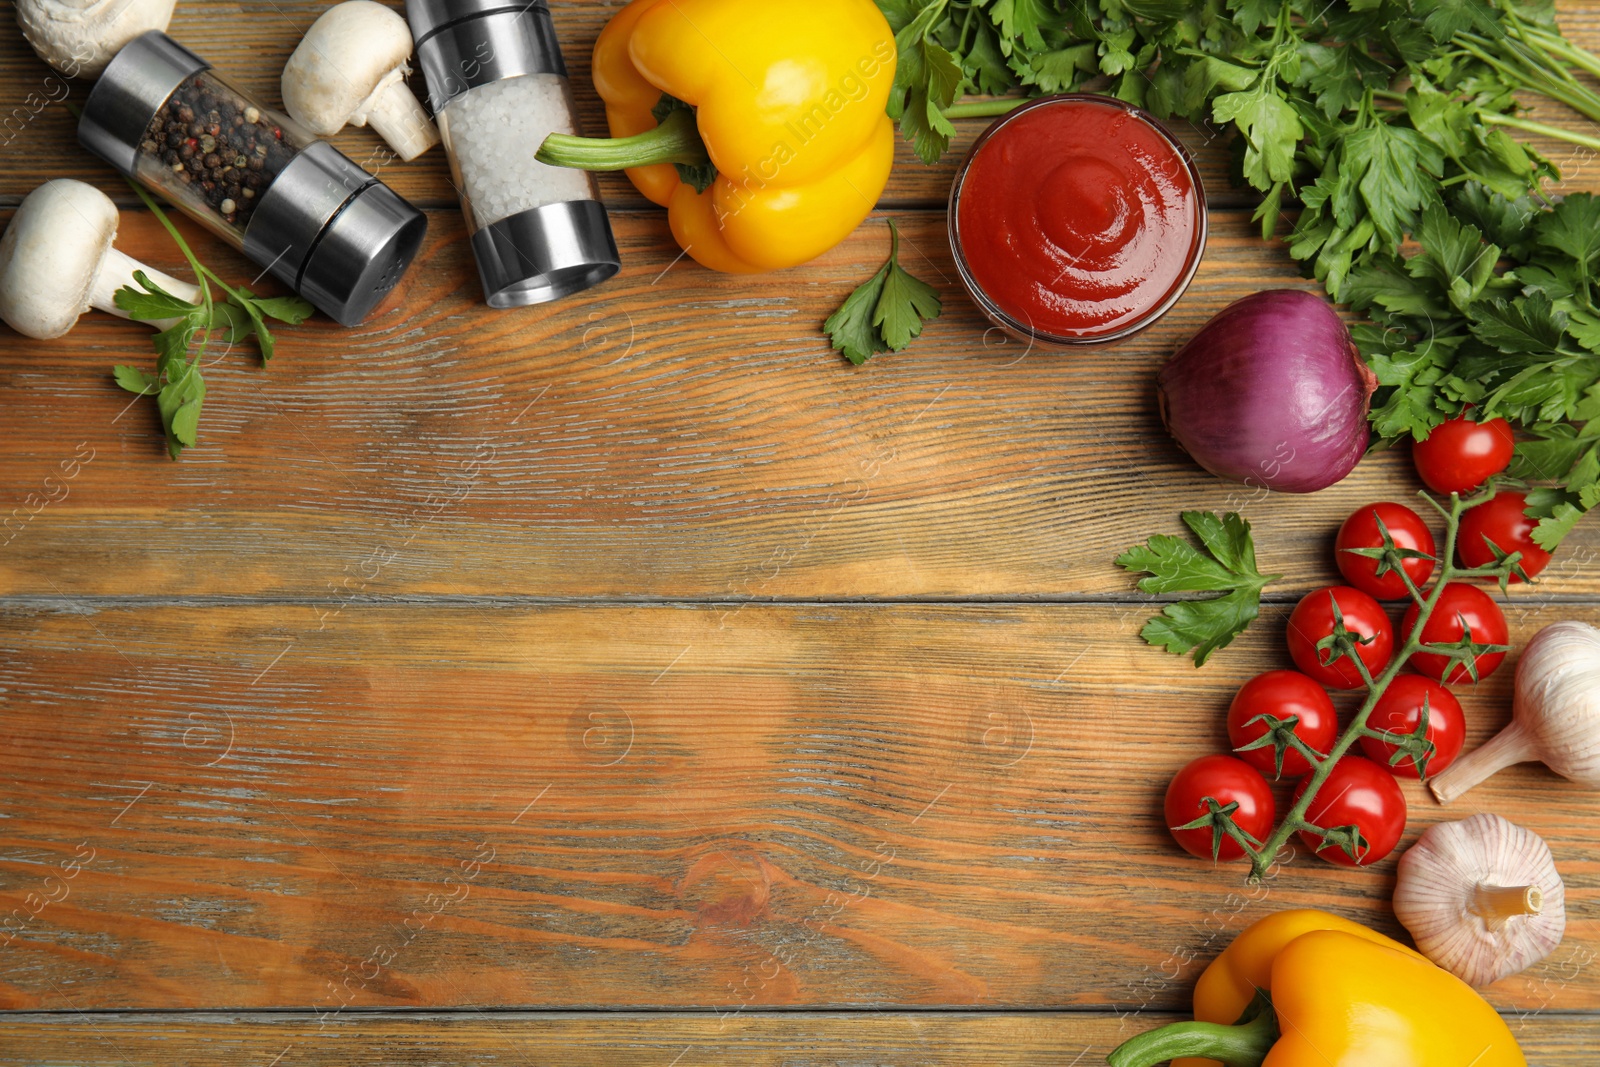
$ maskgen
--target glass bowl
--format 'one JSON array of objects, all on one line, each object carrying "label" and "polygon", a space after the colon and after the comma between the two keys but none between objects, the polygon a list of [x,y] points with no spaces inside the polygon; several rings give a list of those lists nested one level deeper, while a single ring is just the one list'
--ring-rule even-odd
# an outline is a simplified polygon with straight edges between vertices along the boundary
[{"label": "glass bowl", "polygon": [[[1061,349],[1111,345],[1132,337],[1157,321],[1184,295],[1200,264],[1208,237],[1208,210],[1203,183],[1194,161],[1187,149],[1165,126],[1141,109],[1118,99],[1084,92],[1043,97],[1021,106],[998,119],[976,140],[958,171],[953,184],[949,202],[948,229],[955,265],[972,300],[992,323],[1014,337],[1029,344]],[[1195,220],[1189,253],[1176,280],[1160,298],[1138,313],[1137,317],[1106,332],[1052,333],[1007,311],[987,293],[974,274],[967,255],[961,220],[961,206],[971,168],[990,141],[1007,126],[1040,109],[1064,105],[1090,103],[1116,108],[1158,135],[1171,149],[1192,183]]]}]

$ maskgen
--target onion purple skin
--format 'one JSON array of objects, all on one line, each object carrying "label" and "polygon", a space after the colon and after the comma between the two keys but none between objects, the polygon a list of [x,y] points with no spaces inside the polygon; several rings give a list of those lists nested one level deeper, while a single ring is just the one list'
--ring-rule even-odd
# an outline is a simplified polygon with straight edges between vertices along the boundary
[{"label": "onion purple skin", "polygon": [[1159,375],[1158,390],[1162,420],[1179,445],[1206,470],[1225,479],[1287,493],[1313,493],[1340,482],[1357,466],[1369,445],[1368,413],[1377,382],[1335,310],[1319,296],[1299,290],[1269,290],[1241,299],[1219,313],[1167,363]]}]

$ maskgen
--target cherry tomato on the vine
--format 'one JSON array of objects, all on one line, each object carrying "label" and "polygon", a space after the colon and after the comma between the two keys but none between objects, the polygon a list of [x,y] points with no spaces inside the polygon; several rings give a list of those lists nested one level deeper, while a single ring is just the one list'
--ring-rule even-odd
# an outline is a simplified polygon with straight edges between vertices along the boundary
[{"label": "cherry tomato on the vine", "polygon": [[[1508,641],[1508,626],[1500,606],[1482,589],[1468,583],[1452,582],[1443,591],[1421,635],[1422,643],[1432,645],[1453,645],[1463,640],[1470,629],[1472,642],[1481,645],[1506,645]],[[1474,680],[1466,665],[1458,662],[1452,668],[1447,655],[1419,651],[1411,656],[1410,665],[1421,674],[1447,685],[1470,683]],[[1504,661],[1505,652],[1478,654],[1475,664],[1479,680],[1489,677]],[[1420,612],[1414,603],[1404,617],[1401,631],[1409,635]]]},{"label": "cherry tomato on the vine", "polygon": [[[1213,812],[1205,798],[1212,798],[1221,809],[1237,803],[1230,815],[1236,826],[1260,842],[1272,832],[1275,816],[1275,803],[1266,779],[1252,766],[1233,756],[1214,754],[1195,759],[1177,773],[1165,794],[1164,815],[1168,828],[1184,826]],[[1212,859],[1216,831],[1209,827],[1188,830],[1172,829],[1174,840],[1193,856]],[[1216,854],[1219,860],[1241,859],[1245,852],[1232,837],[1223,833]]]},{"label": "cherry tomato on the vine", "polygon": [[1340,689],[1355,689],[1364,686],[1364,681],[1356,664],[1345,656],[1328,663],[1333,651],[1316,647],[1334,633],[1336,616],[1333,605],[1336,601],[1345,627],[1357,640],[1356,651],[1369,674],[1376,675],[1387,667],[1393,654],[1394,636],[1391,622],[1381,605],[1366,593],[1348,586],[1334,586],[1320,589],[1304,597],[1293,611],[1288,622],[1287,641],[1291,656],[1299,670],[1325,686]]},{"label": "cherry tomato on the vine", "polygon": [[[1458,535],[1458,555],[1463,566],[1471,569],[1495,563],[1491,542],[1504,553],[1522,552],[1519,565],[1529,578],[1536,577],[1550,563],[1551,555],[1532,540],[1537,521],[1525,515],[1526,493],[1500,492],[1489,502],[1468,510],[1462,517]],[[1512,582],[1521,582],[1520,578],[1513,575]]]},{"label": "cherry tomato on the vine", "polygon": [[1436,492],[1465,494],[1508,467],[1513,456],[1515,441],[1511,425],[1505,419],[1494,419],[1479,423],[1464,415],[1435,427],[1427,438],[1413,443],[1413,461],[1423,482]]},{"label": "cherry tomato on the vine", "polygon": [[[1335,706],[1324,688],[1306,675],[1291,670],[1273,670],[1257,676],[1245,684],[1234,697],[1227,715],[1228,734],[1236,755],[1266,775],[1277,775],[1277,745],[1238,751],[1269,733],[1269,723],[1254,720],[1268,714],[1279,720],[1298,719],[1292,732],[1317,753],[1326,754],[1336,742],[1338,730]],[[1301,753],[1290,747],[1283,752],[1282,774],[1292,778],[1310,773],[1310,765]]]},{"label": "cherry tomato on the vine", "polygon": [[[1307,846],[1327,861],[1346,866],[1367,866],[1380,860],[1392,852],[1403,834],[1407,819],[1406,801],[1396,778],[1384,767],[1360,756],[1347,756],[1334,766],[1306,811],[1306,821],[1326,831],[1334,831],[1353,826],[1359,831],[1360,841],[1350,838],[1347,842],[1358,858],[1354,858],[1338,843],[1325,844],[1319,835],[1302,830],[1299,836]],[[1297,803],[1312,778],[1303,779],[1294,795]]]},{"label": "cherry tomato on the vine", "polygon": [[[1350,585],[1380,600],[1405,599],[1410,593],[1400,572],[1391,565],[1379,576],[1380,560],[1350,550],[1383,550],[1384,542],[1380,525],[1387,530],[1397,549],[1418,551],[1432,557],[1437,550],[1431,530],[1415,511],[1398,503],[1382,502],[1363,507],[1348,518],[1339,531],[1336,544],[1336,561],[1341,574]],[[1435,565],[1434,559],[1403,558],[1400,565],[1419,590],[1432,575]]]},{"label": "cherry tomato on the vine", "polygon": [[[1415,733],[1421,721],[1421,714],[1425,700],[1428,711],[1428,725],[1425,737],[1435,748],[1426,763],[1427,774],[1431,777],[1443,771],[1454,762],[1463,747],[1466,725],[1462,707],[1454,695],[1434,680],[1417,675],[1403,674],[1396,677],[1375,706],[1368,720],[1368,727],[1401,738]],[[1365,756],[1401,777],[1419,778],[1415,759],[1408,755],[1395,764],[1390,762],[1400,746],[1391,742],[1368,736],[1360,741]]]}]

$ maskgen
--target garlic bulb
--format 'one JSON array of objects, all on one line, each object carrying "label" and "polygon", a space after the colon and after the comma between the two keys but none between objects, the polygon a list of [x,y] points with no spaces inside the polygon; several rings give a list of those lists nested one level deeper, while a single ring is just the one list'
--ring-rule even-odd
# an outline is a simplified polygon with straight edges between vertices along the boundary
[{"label": "garlic bulb", "polygon": [[1585,623],[1567,621],[1546,626],[1528,644],[1517,667],[1512,723],[1493,739],[1431,780],[1430,788],[1441,804],[1448,804],[1490,776],[1515,763],[1540,760],[1557,773],[1589,788],[1600,788],[1600,630]]},{"label": "garlic bulb", "polygon": [[1396,917],[1408,928],[1422,954],[1474,987],[1481,987],[1517,973],[1548,957],[1560,943],[1565,929],[1564,886],[1545,842],[1537,835],[1493,814],[1480,814],[1458,822],[1439,824],[1426,831],[1400,859],[1394,902]]}]

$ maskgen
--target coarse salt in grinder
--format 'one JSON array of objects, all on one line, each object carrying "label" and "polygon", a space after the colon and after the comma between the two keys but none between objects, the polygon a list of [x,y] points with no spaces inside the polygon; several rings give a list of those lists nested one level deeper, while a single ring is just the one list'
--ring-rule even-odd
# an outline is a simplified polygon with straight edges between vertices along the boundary
[{"label": "coarse salt in grinder", "polygon": [[86,100],[78,129],[79,143],[125,174],[160,194],[343,325],[354,326],[366,318],[406,272],[421,245],[428,224],[424,215],[332,146],[313,137],[290,118],[258,102],[216,74],[204,60],[157,30],[131,40],[111,61]]},{"label": "coarse salt in grinder", "polygon": [[430,98],[472,236],[472,245],[489,306],[507,308],[553,301],[602,283],[618,271],[620,262],[612,230],[592,176],[582,171],[545,165],[533,157],[551,132],[576,133],[570,86],[546,0],[407,0],[407,11]]}]

